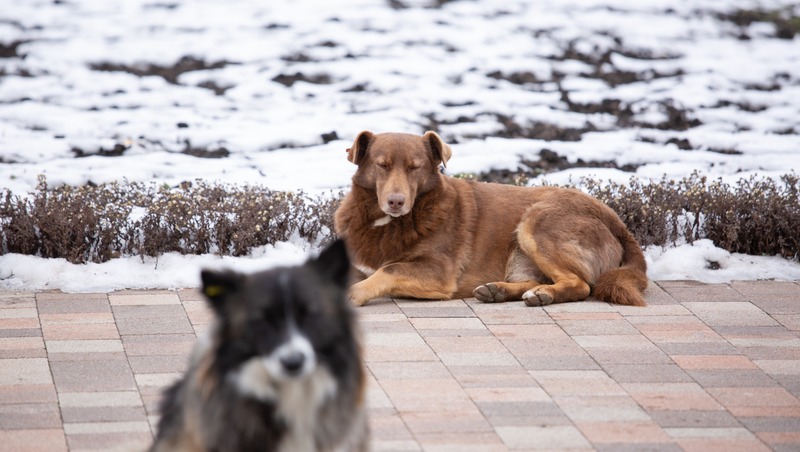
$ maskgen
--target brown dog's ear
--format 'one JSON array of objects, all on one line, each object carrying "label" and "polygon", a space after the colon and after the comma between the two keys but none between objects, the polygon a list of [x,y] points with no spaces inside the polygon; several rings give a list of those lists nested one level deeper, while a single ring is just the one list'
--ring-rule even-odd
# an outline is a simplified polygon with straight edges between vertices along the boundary
[{"label": "brown dog's ear", "polygon": [[348,155],[348,161],[357,165],[361,163],[366,155],[367,148],[374,137],[373,133],[369,131],[362,131],[356,138],[351,148],[347,149]]},{"label": "brown dog's ear", "polygon": [[439,136],[439,135],[432,131],[428,131],[423,136],[424,140],[429,144],[433,152],[434,158],[441,161],[442,165],[446,167],[446,162],[452,157],[452,150]]}]

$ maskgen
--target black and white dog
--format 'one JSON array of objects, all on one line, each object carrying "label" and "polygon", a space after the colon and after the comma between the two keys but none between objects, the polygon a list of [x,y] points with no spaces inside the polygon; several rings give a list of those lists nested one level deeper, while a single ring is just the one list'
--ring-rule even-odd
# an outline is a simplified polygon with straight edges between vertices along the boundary
[{"label": "black and white dog", "polygon": [[336,241],[316,258],[298,267],[279,268],[249,275],[232,272],[202,271],[203,291],[217,318],[206,341],[198,341],[186,376],[165,392],[157,435],[151,451],[367,451],[369,447],[365,394],[365,374],[355,314],[345,296],[350,264],[343,241]]}]

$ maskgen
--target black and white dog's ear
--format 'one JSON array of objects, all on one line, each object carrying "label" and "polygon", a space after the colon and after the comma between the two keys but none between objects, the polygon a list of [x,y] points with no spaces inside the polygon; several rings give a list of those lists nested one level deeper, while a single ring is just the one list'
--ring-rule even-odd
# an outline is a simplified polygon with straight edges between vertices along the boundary
[{"label": "black and white dog's ear", "polygon": [[375,136],[371,131],[362,131],[356,138],[352,146],[347,149],[348,156],[348,160],[352,163],[359,165],[361,164],[366,156],[369,145]]},{"label": "black and white dog's ear", "polygon": [[213,310],[220,313],[228,297],[239,289],[243,275],[232,271],[225,271],[201,270],[202,290]]},{"label": "black and white dog's ear", "polygon": [[316,259],[309,260],[308,264],[321,276],[330,280],[339,286],[346,287],[349,279],[350,263],[345,243],[343,239],[338,239],[322,251]]}]

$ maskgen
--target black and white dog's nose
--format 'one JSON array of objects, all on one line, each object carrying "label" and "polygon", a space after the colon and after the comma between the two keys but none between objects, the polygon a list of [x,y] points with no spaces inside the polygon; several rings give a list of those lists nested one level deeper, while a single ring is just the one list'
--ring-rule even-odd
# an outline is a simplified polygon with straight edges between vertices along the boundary
[{"label": "black and white dog's nose", "polygon": [[284,355],[280,357],[280,362],[284,369],[286,373],[290,375],[294,375],[302,371],[306,359],[305,354],[299,351],[294,351]]}]

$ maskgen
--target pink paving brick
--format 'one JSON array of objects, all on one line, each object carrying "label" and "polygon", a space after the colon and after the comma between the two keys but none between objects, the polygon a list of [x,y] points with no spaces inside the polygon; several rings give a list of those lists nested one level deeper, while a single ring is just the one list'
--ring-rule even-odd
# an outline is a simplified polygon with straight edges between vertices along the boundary
[{"label": "pink paving brick", "polygon": [[17,452],[59,452],[68,450],[63,429],[56,429],[13,430],[0,429],[0,442],[5,450]]},{"label": "pink paving brick", "polygon": [[577,422],[576,426],[587,439],[594,444],[611,443],[642,444],[667,443],[670,439],[666,432],[659,426],[651,421],[630,421],[626,422]]},{"label": "pink paving brick", "polygon": [[623,389],[646,410],[655,410],[659,411],[666,410],[724,410],[722,406],[698,384],[693,383],[622,383]]},{"label": "pink paving brick", "polygon": [[744,356],[740,355],[672,355],[671,357],[682,369],[756,369],[757,367],[751,360]]},{"label": "pink paving brick", "polygon": [[97,339],[118,339],[120,337],[115,324],[111,323],[76,324],[72,323],[58,324],[53,324],[49,323],[42,326],[42,332],[45,340],[74,340]]},{"label": "pink paving brick", "polygon": [[748,387],[744,388],[738,387],[731,388],[722,387],[718,388],[708,388],[707,392],[711,395],[724,406],[729,408],[734,407],[785,407],[800,408],[800,401],[782,387],[771,387],[767,388],[759,387]]}]

